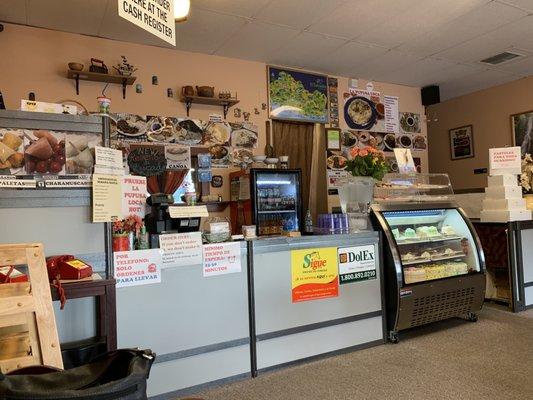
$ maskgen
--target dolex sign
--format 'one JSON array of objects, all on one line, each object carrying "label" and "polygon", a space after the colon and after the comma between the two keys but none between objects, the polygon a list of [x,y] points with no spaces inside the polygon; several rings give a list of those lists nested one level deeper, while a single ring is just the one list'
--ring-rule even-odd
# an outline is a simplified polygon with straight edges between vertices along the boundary
[{"label": "dolex sign", "polygon": [[339,279],[341,284],[366,280],[376,279],[376,260],[375,245],[365,245],[363,246],[358,246],[342,248],[338,248],[339,270]]}]

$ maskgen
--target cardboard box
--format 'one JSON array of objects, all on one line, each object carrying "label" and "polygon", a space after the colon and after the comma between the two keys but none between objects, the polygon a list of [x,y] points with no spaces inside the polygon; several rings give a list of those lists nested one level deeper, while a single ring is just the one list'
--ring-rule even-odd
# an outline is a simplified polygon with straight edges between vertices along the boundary
[{"label": "cardboard box", "polygon": [[531,210],[515,210],[511,211],[499,210],[481,210],[481,222],[504,222],[524,220],[530,220],[532,216]]},{"label": "cardboard box", "polygon": [[509,211],[520,210],[526,210],[526,202],[524,198],[516,199],[497,199],[485,198],[482,202],[482,206],[483,210]]},{"label": "cardboard box", "polygon": [[504,186],[517,186],[518,182],[518,179],[516,175],[508,174],[503,175],[489,176],[488,175],[487,182],[489,187]]},{"label": "cardboard box", "polygon": [[489,187],[485,188],[485,192],[486,196],[485,198],[490,199],[522,199],[522,188],[519,186],[500,186],[498,187]]}]

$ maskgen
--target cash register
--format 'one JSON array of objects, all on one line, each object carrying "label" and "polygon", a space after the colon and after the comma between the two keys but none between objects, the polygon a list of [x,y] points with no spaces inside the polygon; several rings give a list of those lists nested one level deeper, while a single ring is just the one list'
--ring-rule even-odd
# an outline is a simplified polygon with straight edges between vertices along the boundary
[{"label": "cash register", "polygon": [[147,198],[147,204],[151,207],[151,212],[145,216],[145,222],[146,228],[149,235],[150,248],[159,248],[159,235],[163,234],[172,233],[195,232],[199,230],[200,226],[200,216],[196,216],[180,218],[172,218],[170,211],[170,207],[174,205],[174,197],[170,194],[157,193],[159,194],[153,194]]}]

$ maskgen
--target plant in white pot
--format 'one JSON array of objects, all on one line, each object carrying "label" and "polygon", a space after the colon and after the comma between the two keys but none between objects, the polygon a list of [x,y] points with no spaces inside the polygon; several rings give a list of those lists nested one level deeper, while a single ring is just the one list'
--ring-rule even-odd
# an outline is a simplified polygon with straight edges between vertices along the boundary
[{"label": "plant in white pot", "polygon": [[362,230],[368,228],[368,206],[372,202],[375,182],[383,179],[384,175],[390,171],[388,164],[382,151],[369,146],[362,148],[353,147],[349,149],[346,154],[348,158],[346,169],[350,174],[344,184],[338,189],[342,212],[350,215],[350,227],[351,231]]}]

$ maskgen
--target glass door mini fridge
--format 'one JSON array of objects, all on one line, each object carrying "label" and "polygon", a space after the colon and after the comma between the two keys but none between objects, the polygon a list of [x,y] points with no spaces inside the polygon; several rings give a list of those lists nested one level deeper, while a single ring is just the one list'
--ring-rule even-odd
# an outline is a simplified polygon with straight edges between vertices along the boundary
[{"label": "glass door mini fridge", "polygon": [[485,268],[483,251],[474,228],[464,213],[453,200],[453,194],[447,175],[422,174],[410,175],[388,174],[376,192],[378,197],[371,207],[371,215],[375,228],[383,231],[384,243],[387,324],[389,341],[398,342],[398,331],[425,324],[454,317],[462,317],[472,321],[477,321],[477,313],[482,307],[485,295]]},{"label": "glass door mini fridge", "polygon": [[301,178],[301,170],[275,169],[259,169],[251,168],[250,173],[251,194],[253,223],[256,225],[257,235],[262,236],[288,234],[291,232],[301,231],[302,219]]}]

